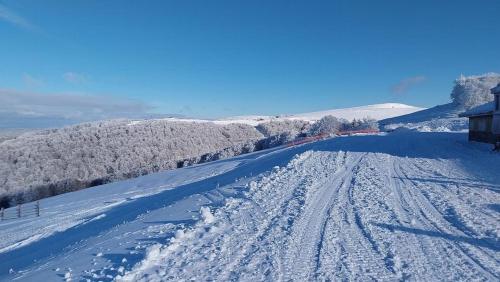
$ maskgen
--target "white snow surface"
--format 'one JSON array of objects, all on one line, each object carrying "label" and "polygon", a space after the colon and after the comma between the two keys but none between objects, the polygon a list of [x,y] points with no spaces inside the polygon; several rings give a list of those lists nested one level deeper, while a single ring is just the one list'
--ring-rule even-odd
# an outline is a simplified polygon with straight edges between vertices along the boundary
[{"label": "white snow surface", "polygon": [[464,132],[468,130],[468,119],[464,117],[460,117],[458,116],[466,110],[462,107],[454,103],[447,103],[449,104],[439,105],[434,107],[409,114],[386,119],[379,121],[379,124],[383,130],[394,130],[399,128],[415,130],[425,132],[443,132],[460,131]]},{"label": "white snow surface", "polygon": [[75,281],[186,281],[269,281],[352,280],[477,281],[498,281],[500,277],[500,155],[484,144],[468,143],[466,133],[400,131],[389,134],[341,137],[288,148],[281,147],[224,160],[151,175],[61,195],[41,201],[42,215],[38,218],[0,221],[0,280],[33,281],[54,281],[69,278]]},{"label": "white snow surface", "polygon": [[337,109],[292,115],[290,119],[300,119],[308,121],[316,121],[327,115],[331,115],[339,118],[343,118],[349,120],[367,118],[372,118],[378,120],[399,116],[423,110],[425,109],[398,103],[385,103],[383,104],[379,104],[364,106],[341,109]]},{"label": "white snow surface", "polygon": [[[299,114],[272,116],[261,115],[239,116],[231,117],[215,120],[194,119],[168,118],[168,120],[177,121],[206,122],[213,122],[217,124],[223,124],[240,123],[255,126],[263,122],[285,120],[302,120],[312,122],[319,120],[323,117],[329,115],[350,120],[357,119],[370,118],[378,120],[404,115],[422,110],[425,108],[421,108],[399,103],[384,103],[382,104],[378,104],[348,108],[344,108],[321,111]],[[134,121],[133,123],[141,122],[139,121]]]}]

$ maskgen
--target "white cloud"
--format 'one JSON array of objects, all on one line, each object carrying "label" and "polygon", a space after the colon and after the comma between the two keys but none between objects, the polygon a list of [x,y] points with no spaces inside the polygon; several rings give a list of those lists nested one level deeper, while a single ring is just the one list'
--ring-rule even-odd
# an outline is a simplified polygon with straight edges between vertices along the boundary
[{"label": "white cloud", "polygon": [[413,77],[405,78],[391,88],[391,90],[394,94],[401,95],[406,93],[413,87],[425,81],[427,77],[423,76],[415,76]]},{"label": "white cloud", "polygon": [[27,116],[50,117],[56,117],[81,121],[105,119],[125,117],[131,118],[144,116],[148,114],[152,107],[142,102],[129,99],[119,98],[101,95],[73,94],[69,93],[55,94],[44,94],[33,92],[25,92],[13,90],[0,89],[0,114],[11,113]]},{"label": "white cloud", "polygon": [[35,26],[27,20],[14,12],[6,7],[5,5],[0,4],[0,20],[2,20],[9,23],[22,28],[29,30],[35,31],[40,30]]},{"label": "white cloud", "polygon": [[88,81],[88,77],[86,75],[74,72],[67,72],[63,74],[64,81],[65,80],[71,83],[84,83]]}]

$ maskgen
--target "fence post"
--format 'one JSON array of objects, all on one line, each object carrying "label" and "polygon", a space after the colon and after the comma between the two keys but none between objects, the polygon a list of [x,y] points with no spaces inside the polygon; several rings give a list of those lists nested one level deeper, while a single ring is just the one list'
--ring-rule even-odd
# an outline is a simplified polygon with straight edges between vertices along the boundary
[{"label": "fence post", "polygon": [[4,210],[3,206],[0,210],[0,217],[3,222],[4,219]]},{"label": "fence post", "polygon": [[20,218],[21,218],[21,204],[18,204],[17,207],[17,217]]},{"label": "fence post", "polygon": [[35,208],[36,210],[36,216],[39,217],[40,215],[40,203],[37,199]]}]

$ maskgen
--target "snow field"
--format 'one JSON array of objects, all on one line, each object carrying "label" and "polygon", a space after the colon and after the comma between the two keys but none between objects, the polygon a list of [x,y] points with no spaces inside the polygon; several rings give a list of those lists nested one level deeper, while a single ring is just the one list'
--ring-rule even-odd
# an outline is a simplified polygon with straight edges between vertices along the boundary
[{"label": "snow field", "polygon": [[[54,280],[69,272],[73,280],[131,281],[200,280],[280,281],[337,280],[496,281],[500,278],[499,236],[500,176],[498,172],[500,157],[487,146],[468,143],[464,133],[429,133],[402,131],[384,135],[373,135],[336,138],[289,148],[281,148],[108,185],[62,195],[48,207],[71,210],[62,199],[69,197],[84,200],[91,210],[112,199],[120,204],[108,209],[97,209],[86,219],[94,219],[62,231],[0,253],[0,279],[17,279],[21,281]],[[151,188],[147,195],[123,202],[119,200],[141,193],[141,186]],[[50,240],[60,234],[72,235],[74,240],[59,243]],[[24,222],[23,230],[29,230],[37,221]],[[3,234],[11,234],[13,226],[4,226]],[[29,239],[40,233],[35,229],[31,229]],[[4,246],[9,247],[17,242],[12,238]]]},{"label": "snow field", "polygon": [[299,280],[401,280],[495,280],[499,278],[498,214],[483,208],[499,202],[498,187],[478,189],[478,185],[489,187],[487,183],[473,178],[461,181],[471,175],[452,159],[409,158],[382,153],[308,151],[294,158],[285,168],[275,168],[271,174],[249,184],[249,189],[244,198],[226,200],[226,204],[216,212],[214,226],[208,227],[203,221],[189,231],[190,236],[182,236],[182,244],[176,238],[173,243],[154,251],[154,259],[143,261],[124,277],[126,281],[159,281],[163,279],[228,280],[269,280],[278,281]]}]

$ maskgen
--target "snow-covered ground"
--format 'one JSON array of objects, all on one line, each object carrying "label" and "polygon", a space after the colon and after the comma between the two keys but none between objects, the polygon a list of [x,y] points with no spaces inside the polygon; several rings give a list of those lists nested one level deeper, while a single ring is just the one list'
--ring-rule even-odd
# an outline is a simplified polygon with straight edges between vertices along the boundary
[{"label": "snow-covered ground", "polygon": [[[177,121],[208,122],[213,122],[217,124],[223,124],[240,123],[255,126],[262,122],[285,120],[302,120],[310,122],[315,122],[325,116],[330,115],[348,120],[368,118],[379,120],[408,114],[423,110],[425,109],[398,103],[384,103],[357,107],[336,109],[314,112],[290,115],[268,116],[262,115],[240,116],[231,117],[215,120],[192,119],[180,118],[167,118],[168,120]],[[141,121],[134,121],[131,123],[138,123]]]},{"label": "snow-covered ground", "polygon": [[427,109],[404,115],[385,119],[379,121],[380,127],[384,130],[393,130],[399,128],[404,128],[426,132],[431,132],[468,131],[468,118],[459,117],[460,114],[466,111],[463,107],[454,103],[447,103],[449,104],[440,105]]},{"label": "snow-covered ground", "polygon": [[299,119],[309,121],[316,121],[327,115],[331,115],[339,118],[343,118],[349,120],[366,118],[367,117],[378,120],[399,116],[408,114],[422,110],[425,108],[421,108],[398,103],[385,103],[383,104],[379,104],[356,107],[341,109],[337,109],[322,111],[300,114],[290,116],[291,119]]},{"label": "snow-covered ground", "polygon": [[407,279],[421,281],[450,280],[485,280],[498,281],[500,277],[500,154],[491,152],[490,146],[467,142],[465,133],[401,131],[383,135],[341,137],[289,148],[282,147],[197,166],[159,173],[41,200],[42,217],[0,222],[0,280],[36,281],[73,280],[109,281],[114,279],[128,281],[191,280],[296,281],[319,280],[390,280]]}]

